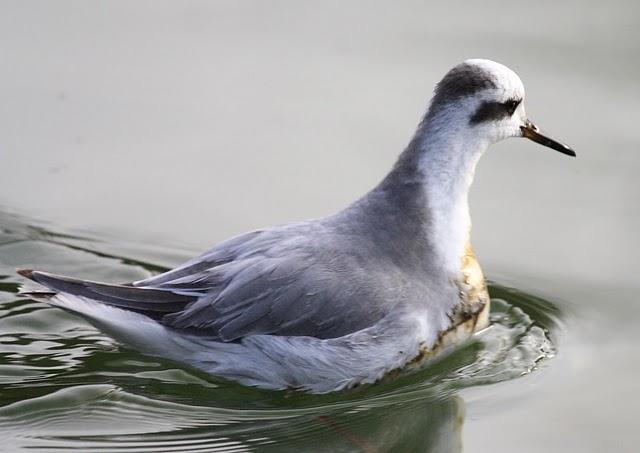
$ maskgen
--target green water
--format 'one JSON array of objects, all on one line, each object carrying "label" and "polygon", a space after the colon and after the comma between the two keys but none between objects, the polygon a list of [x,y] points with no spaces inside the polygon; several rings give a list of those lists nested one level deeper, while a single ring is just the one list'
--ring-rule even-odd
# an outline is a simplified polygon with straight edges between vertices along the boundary
[{"label": "green water", "polygon": [[[637,426],[639,349],[640,153],[640,3],[636,1],[443,2],[190,0],[142,2],[0,1],[0,451],[122,450],[139,451],[458,451],[488,453],[637,452],[640,438]],[[170,267],[228,237],[256,228],[335,213],[375,185],[387,172],[413,132],[434,85],[451,66],[467,58],[490,58],[512,67],[525,82],[527,114],[543,129],[578,152],[574,160],[524,140],[509,140],[492,147],[480,161],[471,194],[474,248],[493,287],[492,327],[455,352],[418,373],[358,391],[320,397],[253,391],[126,349],[75,317],[15,296],[19,281],[12,269],[23,266],[111,282],[134,280]]]},{"label": "green water", "polygon": [[114,269],[127,281],[158,271],[159,266],[146,263],[145,249],[130,249],[136,261],[109,253],[109,244],[91,238],[55,233],[33,222],[5,214],[0,217],[3,228],[0,234],[0,268],[2,311],[0,315],[0,436],[6,436],[14,449],[33,448],[52,450],[57,448],[87,450],[98,448],[129,451],[261,451],[319,451],[458,451],[461,447],[461,432],[465,417],[464,400],[457,394],[466,387],[487,385],[521,377],[545,367],[557,348],[553,340],[561,318],[559,308],[549,301],[495,284],[491,286],[492,299],[491,326],[466,344],[429,364],[423,369],[368,388],[321,396],[292,392],[266,392],[219,380],[184,366],[143,355],[119,345],[81,319],[45,304],[21,298],[16,293],[20,280],[13,271],[12,263],[34,259],[73,274],[81,273],[94,280],[112,279]]}]

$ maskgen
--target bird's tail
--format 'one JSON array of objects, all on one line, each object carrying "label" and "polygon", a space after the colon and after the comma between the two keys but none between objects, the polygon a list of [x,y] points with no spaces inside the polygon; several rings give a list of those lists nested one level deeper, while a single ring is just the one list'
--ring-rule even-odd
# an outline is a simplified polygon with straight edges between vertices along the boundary
[{"label": "bird's tail", "polygon": [[75,279],[27,269],[18,269],[19,274],[46,287],[46,290],[38,290],[26,289],[19,294],[63,309],[85,319],[102,331],[119,341],[147,353],[177,359],[191,352],[193,347],[188,340],[188,335],[176,335],[175,331],[165,326],[157,319],[171,310],[182,307],[195,299],[193,297],[177,295],[164,291],[141,288],[125,285],[114,285]]},{"label": "bird's tail", "polygon": [[59,294],[71,295],[95,301],[107,305],[142,314],[157,320],[170,313],[183,310],[187,305],[195,300],[194,296],[182,295],[166,290],[144,287],[137,287],[130,284],[110,284],[78,279],[27,269],[18,269],[17,273],[47,288],[47,291],[35,290],[28,290],[21,293],[26,296],[41,300],[48,300]]}]

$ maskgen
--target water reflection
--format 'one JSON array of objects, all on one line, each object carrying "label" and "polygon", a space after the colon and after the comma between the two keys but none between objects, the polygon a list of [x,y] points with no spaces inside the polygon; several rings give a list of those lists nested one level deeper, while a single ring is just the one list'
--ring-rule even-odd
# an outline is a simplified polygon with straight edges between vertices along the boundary
[{"label": "water reflection", "polygon": [[419,451],[452,452],[461,451],[461,433],[464,416],[464,406],[461,398],[432,396],[389,404],[364,403],[323,407],[251,410],[228,410],[213,406],[169,402],[133,394],[112,385],[98,384],[61,389],[46,395],[18,402],[0,409],[0,428],[4,432],[21,432],[20,441],[22,447],[85,449],[106,448],[110,450],[137,451],[221,451],[338,451]]}]

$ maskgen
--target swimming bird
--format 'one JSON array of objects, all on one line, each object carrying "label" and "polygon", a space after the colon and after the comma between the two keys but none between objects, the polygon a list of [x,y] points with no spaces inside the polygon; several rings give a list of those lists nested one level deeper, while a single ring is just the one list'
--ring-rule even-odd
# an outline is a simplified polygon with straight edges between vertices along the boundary
[{"label": "swimming bird", "polygon": [[450,69],[440,81],[413,138],[384,179],[368,193],[338,213],[323,218],[257,230],[231,238],[173,270],[132,283],[112,284],[81,280],[28,269],[18,269],[19,274],[47,288],[41,291],[31,291],[25,294],[80,315],[116,339],[143,352],[183,362],[223,378],[267,389],[300,389],[321,394],[377,381],[394,371],[417,364],[442,349],[467,338],[488,325],[489,300],[485,280],[471,246],[468,194],[478,159],[491,144],[510,137],[524,137],[573,157],[573,149],[544,135],[525,115],[523,83],[508,67],[486,59],[470,59]]}]

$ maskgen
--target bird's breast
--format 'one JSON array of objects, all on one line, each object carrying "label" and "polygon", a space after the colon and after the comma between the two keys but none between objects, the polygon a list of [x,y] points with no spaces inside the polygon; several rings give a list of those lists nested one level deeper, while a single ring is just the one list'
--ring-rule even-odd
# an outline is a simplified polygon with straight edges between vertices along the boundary
[{"label": "bird's breast", "polygon": [[485,278],[469,240],[467,241],[463,255],[461,258],[461,271],[457,283],[461,301],[461,308],[473,312],[477,312],[479,306],[489,305],[489,298]]},{"label": "bird's breast", "polygon": [[485,278],[471,246],[470,242],[467,242],[461,261],[461,271],[455,283],[458,288],[459,301],[449,315],[450,323],[448,328],[439,333],[438,340],[432,349],[439,350],[467,339],[474,333],[488,326],[489,318],[490,299],[487,289]]}]

